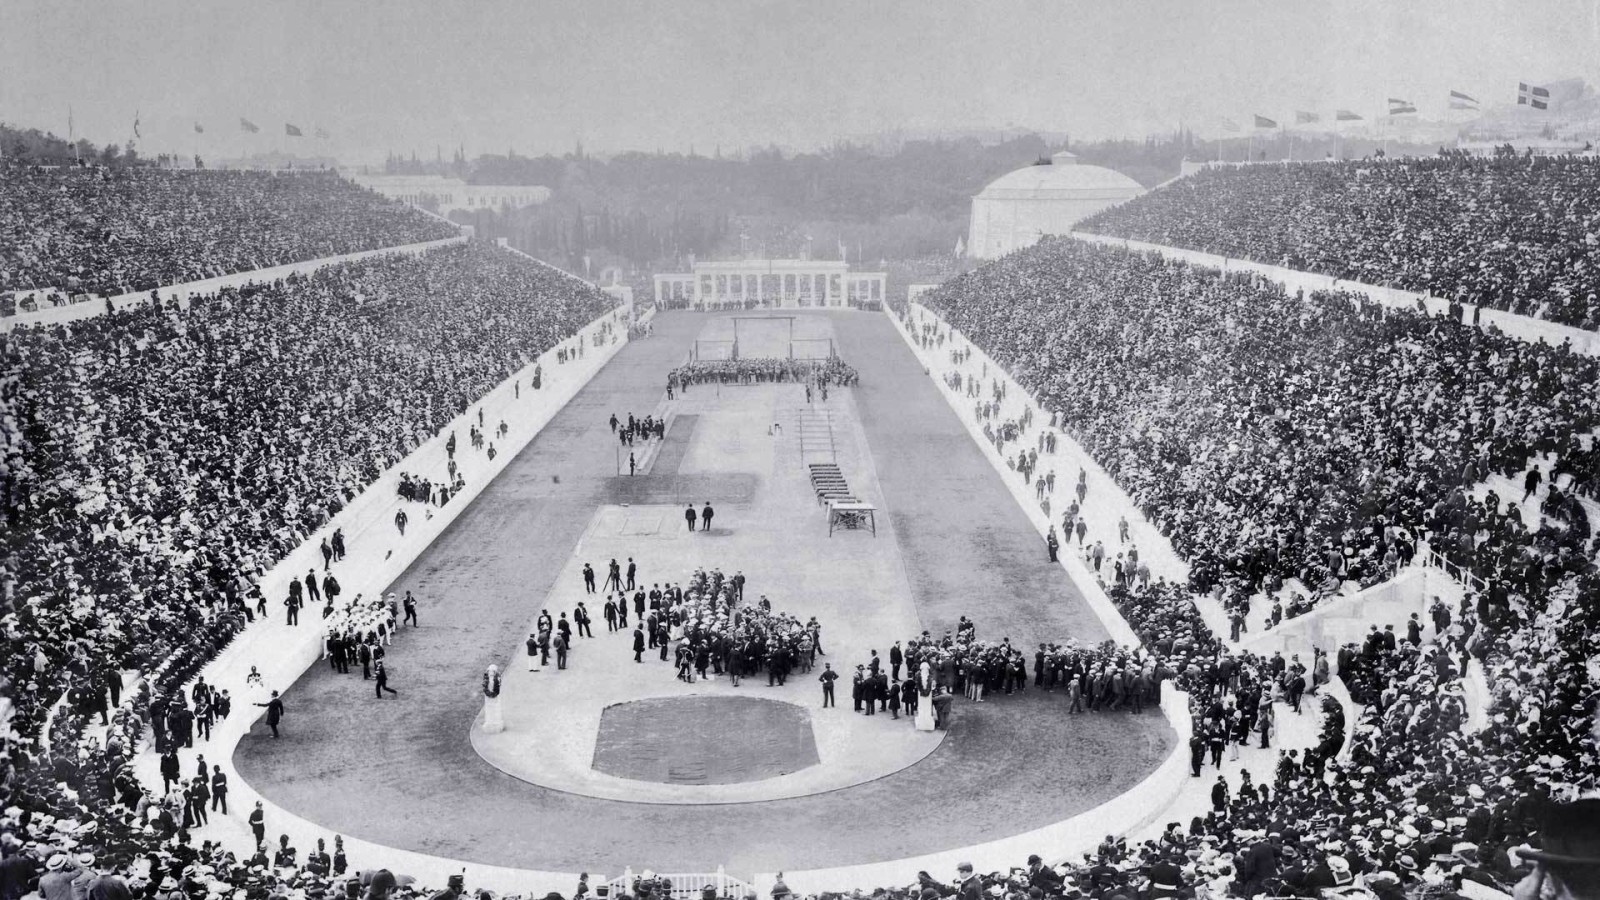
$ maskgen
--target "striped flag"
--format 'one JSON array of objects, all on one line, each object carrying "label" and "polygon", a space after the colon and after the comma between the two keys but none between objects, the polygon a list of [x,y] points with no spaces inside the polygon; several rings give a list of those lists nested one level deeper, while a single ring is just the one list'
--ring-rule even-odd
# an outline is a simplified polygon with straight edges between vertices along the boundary
[{"label": "striped flag", "polygon": [[326,130],[318,126],[315,130],[315,136],[320,139],[328,139],[330,136]]},{"label": "striped flag", "polygon": [[1338,109],[1335,116],[1336,121],[1361,121],[1363,117],[1349,110],[1343,109]]},{"label": "striped flag", "polygon": [[1320,117],[1316,113],[1305,111],[1296,111],[1296,124],[1303,124],[1314,123],[1320,121]]},{"label": "striped flag", "polygon": [[1550,102],[1550,94],[1548,88],[1539,86],[1531,86],[1526,83],[1519,83],[1518,105],[1527,105],[1538,110],[1548,110]]},{"label": "striped flag", "polygon": [[250,133],[258,133],[260,129],[257,125],[245,118],[241,117],[239,121],[241,130]]},{"label": "striped flag", "polygon": [[1241,130],[1238,123],[1228,118],[1222,118],[1220,121],[1221,126],[1225,131],[1235,133]]},{"label": "striped flag", "polygon": [[301,129],[295,125],[286,123],[285,126],[285,134],[288,136],[298,137],[303,136]]},{"label": "striped flag", "polygon": [[1471,110],[1475,110],[1479,108],[1479,101],[1472,97],[1464,93],[1453,90],[1449,92],[1449,107],[1452,109]]},{"label": "striped flag", "polygon": [[204,128],[201,123],[195,122],[193,125],[193,129],[196,134],[200,134],[204,133]]},{"label": "striped flag", "polygon": [[1414,114],[1418,111],[1412,102],[1392,97],[1387,100],[1389,107],[1389,115],[1392,116]]},{"label": "striped flag", "polygon": [[1278,127],[1278,121],[1256,114],[1254,116],[1254,127],[1260,129],[1266,128],[1267,129]]}]

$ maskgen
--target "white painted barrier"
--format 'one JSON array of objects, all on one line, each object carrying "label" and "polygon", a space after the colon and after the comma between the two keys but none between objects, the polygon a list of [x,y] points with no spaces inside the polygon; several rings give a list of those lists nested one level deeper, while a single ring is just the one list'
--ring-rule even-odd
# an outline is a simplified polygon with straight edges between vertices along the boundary
[{"label": "white painted barrier", "polygon": [[[258,666],[267,686],[285,690],[320,656],[322,633],[313,607],[301,627],[286,626],[281,604],[289,581],[312,569],[321,572],[320,539],[342,526],[350,555],[335,567],[345,596],[374,595],[403,573],[627,341],[622,310],[612,310],[580,331],[584,357],[558,365],[555,347],[501,383],[396,465],[387,470],[337,515],[258,581],[268,601],[268,620],[253,623],[199,673],[213,686],[231,691],[234,713],[215,727],[204,748],[210,761],[221,765],[230,782],[230,812],[196,830],[196,839],[218,840],[242,859],[255,851],[247,817],[257,800],[263,802],[270,831],[289,835],[296,846],[308,847],[333,832],[278,806],[247,783],[233,766],[236,744],[262,714],[245,682],[250,666]],[[344,843],[353,869],[383,866],[433,885],[444,885],[448,876],[463,871],[461,861],[378,845],[346,834]],[[578,875],[472,864],[468,868],[468,887],[526,894],[570,893]],[[456,459],[467,485],[443,507],[403,501],[398,494],[400,472],[442,475],[447,459],[445,445],[452,431],[458,436]],[[494,461],[467,445],[467,431],[482,408],[485,436],[498,450]],[[159,759],[148,745],[135,760],[135,771],[143,784],[160,784]],[[397,509],[405,509],[411,520],[403,537],[392,521]],[[288,693],[283,729],[294,728],[294,697]],[[531,391],[530,378],[536,366],[543,366],[543,386]],[[613,337],[597,347],[591,339],[610,323]],[[506,438],[490,437],[503,417],[511,430]],[[573,338],[559,346],[573,348]]]},{"label": "white painted barrier", "polygon": [[[1052,865],[1094,850],[1107,834],[1130,835],[1163,820],[1172,802],[1188,783],[1189,695],[1166,685],[1162,689],[1161,708],[1176,733],[1173,749],[1165,761],[1130,790],[1083,813],[1033,831],[977,845],[892,861],[825,869],[784,872],[784,881],[792,890],[803,894],[915,884],[919,870],[949,877],[961,862],[971,862],[977,872],[1004,871],[1021,864],[1035,852]],[[777,873],[762,873],[754,879],[761,896],[767,896],[775,882]]]},{"label": "white painted barrier", "polygon": [[[466,235],[426,242],[362,251],[221,276],[144,291],[112,296],[109,300],[112,307],[118,310],[148,303],[153,292],[163,300],[174,299],[185,305],[195,297],[212,294],[222,289],[275,281],[297,274],[306,274],[328,266],[356,261],[382,255],[401,254],[420,254],[436,248],[466,242]],[[0,318],[0,331],[10,330],[21,326],[58,324],[101,315],[108,311],[107,298],[97,298],[89,301],[47,308]]]},{"label": "white painted barrier", "polygon": [[[1071,237],[1085,242],[1118,246],[1137,251],[1155,251],[1171,259],[1232,272],[1255,272],[1281,284],[1291,291],[1345,290],[1365,293],[1374,300],[1392,307],[1414,309],[1421,298],[1431,313],[1439,314],[1447,310],[1450,301],[1419,292],[1374,285],[1193,250],[1082,232],[1073,232]],[[1541,341],[1554,346],[1570,340],[1573,352],[1600,357],[1600,333],[1482,306],[1480,314],[1481,327],[1494,326],[1508,336],[1531,343]],[[1464,304],[1467,322],[1480,307]]]},{"label": "white painted barrier", "polygon": [[[971,862],[977,871],[1006,871],[1036,852],[1052,863],[1093,851],[1107,834],[1132,834],[1162,820],[1189,780],[1188,758],[1192,724],[1188,696],[1168,683],[1162,686],[1160,709],[1175,733],[1172,750],[1164,761],[1132,789],[1081,814],[1029,832],[981,844],[896,860],[831,868],[784,872],[784,881],[792,890],[804,894],[910,884],[916,881],[918,872],[952,873],[960,862]],[[1064,552],[1058,558],[1112,638],[1124,646],[1138,646],[1138,638],[1112,602],[1099,581],[1076,554]],[[1021,486],[995,447],[982,438],[981,428],[929,367],[929,374],[1041,535],[1050,525],[1049,519]],[[917,357],[930,364],[929,351],[924,350],[891,310],[887,314]],[[754,881],[764,896],[776,882],[776,873],[760,873]],[[918,314],[933,317],[945,330],[955,331],[924,307],[912,306]]]}]

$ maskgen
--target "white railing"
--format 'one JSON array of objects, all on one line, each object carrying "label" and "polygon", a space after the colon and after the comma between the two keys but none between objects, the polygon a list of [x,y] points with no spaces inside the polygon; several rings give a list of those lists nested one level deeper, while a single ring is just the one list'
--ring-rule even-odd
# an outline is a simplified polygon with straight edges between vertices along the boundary
[{"label": "white railing", "polygon": [[[714,888],[717,898],[743,898],[755,888],[752,884],[727,874],[723,866],[719,866],[714,873],[649,873],[659,886],[663,881],[670,883],[671,889],[665,892],[658,891],[651,896],[662,900],[698,900],[707,886]],[[635,882],[638,877],[630,866],[621,877],[606,882],[612,898],[624,894],[636,897]]]}]

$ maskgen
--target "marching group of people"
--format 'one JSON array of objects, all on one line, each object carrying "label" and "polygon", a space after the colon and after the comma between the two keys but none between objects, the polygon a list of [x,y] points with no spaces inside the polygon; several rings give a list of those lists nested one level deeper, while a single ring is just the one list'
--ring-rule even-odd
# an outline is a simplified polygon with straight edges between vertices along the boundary
[{"label": "marching group of people", "polygon": [[669,396],[686,392],[689,385],[712,383],[729,384],[744,384],[782,382],[801,382],[812,385],[825,392],[828,386],[855,386],[859,376],[854,368],[835,356],[820,360],[810,359],[750,358],[688,361],[668,373]]},{"label": "marching group of people", "polygon": [[1592,330],[1600,328],[1600,306],[1592,273],[1600,262],[1600,245],[1593,224],[1600,215],[1600,200],[1590,188],[1600,171],[1595,155],[1537,156],[1500,153],[1491,158],[1446,150],[1433,158],[1369,159],[1208,167],[1081,222],[1084,230],[1319,273],[1375,285],[1392,286]]}]

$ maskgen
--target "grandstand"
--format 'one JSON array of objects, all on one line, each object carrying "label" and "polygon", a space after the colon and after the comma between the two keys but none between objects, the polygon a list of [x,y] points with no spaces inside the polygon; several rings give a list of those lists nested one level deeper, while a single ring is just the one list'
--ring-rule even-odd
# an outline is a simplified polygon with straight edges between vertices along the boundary
[{"label": "grandstand", "polygon": [[[1600,821],[1600,353],[1543,326],[1598,332],[1595,157],[1441,154],[1436,157],[1207,166],[956,276],[890,309],[785,308],[782,315],[632,308],[578,277],[327,172],[206,171],[144,165],[0,165],[0,487],[6,502],[0,609],[1,900],[287,900],[618,896],[627,900],[872,896],[895,900],[1513,896],[1589,897],[1600,852],[1571,835]],[[588,238],[627,230],[628,214],[589,209],[558,237],[586,263]]]},{"label": "grandstand", "polygon": [[1428,293],[1457,303],[1479,305],[1594,331],[1600,328],[1600,302],[1596,301],[1593,280],[1598,251],[1591,224],[1600,213],[1600,202],[1592,188],[1600,162],[1593,154],[1529,157],[1503,153],[1487,158],[1447,152],[1435,158],[1210,167],[1087,219],[1079,226],[1086,231],[1258,261],[1364,283]]}]

